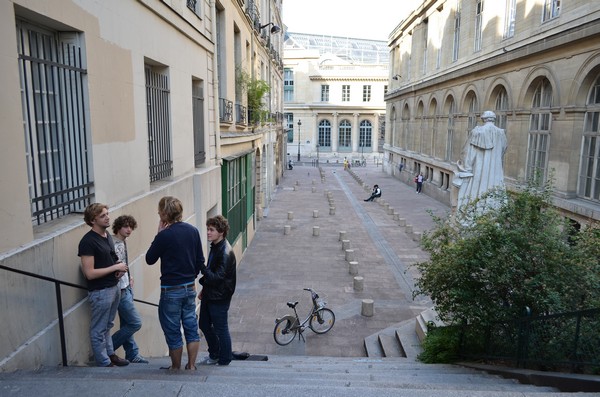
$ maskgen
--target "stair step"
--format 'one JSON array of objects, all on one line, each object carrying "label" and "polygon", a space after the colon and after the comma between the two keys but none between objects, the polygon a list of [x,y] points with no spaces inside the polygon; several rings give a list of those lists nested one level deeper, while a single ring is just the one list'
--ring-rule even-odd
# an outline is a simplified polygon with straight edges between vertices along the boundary
[{"label": "stair step", "polygon": [[378,336],[378,340],[383,352],[385,357],[406,357],[402,349],[398,340],[395,335],[391,335],[379,334]]}]

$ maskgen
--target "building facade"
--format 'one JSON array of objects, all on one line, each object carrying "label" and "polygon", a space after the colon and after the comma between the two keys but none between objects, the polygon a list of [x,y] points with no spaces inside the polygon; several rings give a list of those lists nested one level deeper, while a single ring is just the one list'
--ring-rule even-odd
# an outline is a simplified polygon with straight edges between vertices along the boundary
[{"label": "building facade", "polygon": [[[90,229],[83,221],[82,211],[93,201],[108,204],[112,220],[123,213],[135,216],[139,226],[128,241],[130,270],[135,280],[136,299],[158,304],[160,292],[160,267],[145,265],[144,255],[156,233],[158,200],[167,194],[179,197],[184,205],[184,220],[205,231],[206,218],[222,213],[233,224],[229,238],[239,259],[253,237],[259,210],[266,205],[282,173],[284,149],[282,114],[282,38],[270,33],[273,26],[281,26],[281,0],[262,1],[156,0],[108,0],[100,2],[87,0],[13,0],[0,2],[0,17],[4,40],[0,46],[2,136],[0,179],[1,221],[8,226],[0,238],[0,293],[6,322],[0,342],[0,370],[7,370],[61,364],[60,318],[64,319],[67,361],[77,366],[90,361],[91,351],[88,334],[89,316],[86,291],[64,285],[55,290],[54,283],[4,269],[8,268],[82,286],[86,285],[77,255],[78,240]],[[166,348],[154,306],[138,303],[144,325],[136,336],[142,355],[164,356]],[[265,116],[250,123],[248,95],[238,89],[241,69],[252,79],[264,81],[271,87],[256,109]],[[57,308],[57,295],[61,296],[62,308]]]},{"label": "building facade", "polygon": [[295,33],[287,32],[284,47],[284,127],[288,132],[287,149],[289,160],[316,159],[327,162],[341,162],[345,159],[352,160],[364,159],[369,160],[378,159],[380,151],[380,140],[383,136],[385,115],[384,95],[387,88],[388,56],[385,42],[369,40]]},{"label": "building facade", "polygon": [[600,54],[597,49],[600,30],[600,5],[587,1],[535,0],[506,0],[494,2],[481,0],[427,0],[396,27],[390,36],[390,76],[397,76],[391,81],[386,100],[388,116],[384,147],[386,171],[411,184],[415,174],[422,172],[426,179],[422,192],[455,206],[457,194],[452,179],[469,131],[480,122],[479,117],[486,109],[497,113],[496,125],[506,130],[508,146],[504,159],[505,181],[510,190],[529,182],[539,184],[553,178],[555,204],[568,217],[579,224],[600,218],[600,180],[598,128],[600,73]]}]

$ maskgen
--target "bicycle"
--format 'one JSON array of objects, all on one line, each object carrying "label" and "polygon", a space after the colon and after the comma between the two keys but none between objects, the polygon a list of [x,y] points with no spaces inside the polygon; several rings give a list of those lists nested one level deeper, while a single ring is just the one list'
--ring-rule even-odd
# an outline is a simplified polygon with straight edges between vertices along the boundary
[{"label": "bicycle", "polygon": [[297,334],[299,339],[305,340],[302,334],[307,327],[317,334],[325,334],[332,328],[335,322],[335,313],[330,309],[325,307],[326,303],[315,291],[310,288],[303,289],[310,292],[313,305],[311,310],[305,320],[301,322],[296,308],[299,302],[287,302],[287,306],[294,310],[294,315],[288,315],[275,319],[275,327],[273,333],[274,339],[277,344],[284,346],[292,342]]}]

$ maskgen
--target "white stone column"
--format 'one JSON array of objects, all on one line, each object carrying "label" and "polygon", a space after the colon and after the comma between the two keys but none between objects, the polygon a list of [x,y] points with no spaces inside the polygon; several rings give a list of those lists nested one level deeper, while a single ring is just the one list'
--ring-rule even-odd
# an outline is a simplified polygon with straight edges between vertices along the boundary
[{"label": "white stone column", "polygon": [[372,138],[371,147],[373,153],[377,152],[378,148],[379,125],[379,114],[375,112],[374,117],[374,121],[372,124],[373,126],[371,138]]}]

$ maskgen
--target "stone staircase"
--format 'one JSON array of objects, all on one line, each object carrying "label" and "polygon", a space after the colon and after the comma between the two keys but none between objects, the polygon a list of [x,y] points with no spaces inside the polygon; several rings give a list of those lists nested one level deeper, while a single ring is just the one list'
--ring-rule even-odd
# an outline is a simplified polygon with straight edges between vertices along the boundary
[{"label": "stone staircase", "polygon": [[11,373],[0,373],[0,395],[5,396],[129,396],[239,396],[284,396],[375,397],[474,396],[557,396],[569,393],[559,393],[556,389],[520,384],[516,381],[459,366],[421,364],[405,358],[355,358],[288,356],[270,356],[268,361],[234,361],[228,367],[208,366],[199,366],[197,371],[171,371],[158,368],[169,365],[169,358],[152,359],[150,364],[132,364],[123,368],[73,367],[44,368],[36,371],[19,371]]}]

